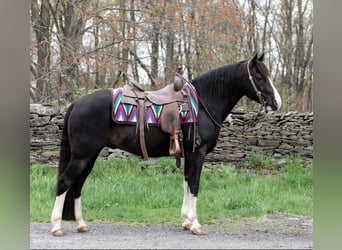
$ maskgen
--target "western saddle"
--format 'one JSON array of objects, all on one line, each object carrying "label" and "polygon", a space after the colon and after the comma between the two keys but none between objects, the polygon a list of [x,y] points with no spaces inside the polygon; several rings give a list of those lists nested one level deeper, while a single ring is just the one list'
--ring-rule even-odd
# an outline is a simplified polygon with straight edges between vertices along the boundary
[{"label": "western saddle", "polygon": [[144,130],[148,125],[146,119],[146,109],[153,104],[159,105],[163,105],[163,109],[160,118],[160,126],[162,131],[170,134],[170,139],[169,154],[176,157],[177,161],[177,166],[181,156],[182,150],[182,131],[180,127],[179,115],[180,111],[189,111],[190,103],[188,90],[184,86],[184,78],[180,75],[176,73],[175,82],[155,91],[148,91],[143,88],[141,84],[131,79],[128,80],[133,84],[129,85],[125,85],[122,90],[122,97],[121,102],[130,104],[137,105],[138,109],[137,131],[139,134],[139,140],[143,158],[146,162],[148,156],[146,148]]}]

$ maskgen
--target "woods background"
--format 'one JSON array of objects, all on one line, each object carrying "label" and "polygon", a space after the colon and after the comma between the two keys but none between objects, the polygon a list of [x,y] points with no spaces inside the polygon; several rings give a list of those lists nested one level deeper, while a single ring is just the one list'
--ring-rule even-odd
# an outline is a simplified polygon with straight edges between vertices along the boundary
[{"label": "woods background", "polygon": [[[251,58],[256,53],[265,52],[265,62],[269,69],[274,83],[282,96],[284,104],[282,110],[312,111],[313,99],[313,16],[313,0],[232,0],[228,1],[206,0],[97,0],[31,0],[30,65],[30,90],[31,102],[64,105],[85,94],[100,88],[111,88],[123,85],[120,71],[127,72],[136,80],[152,89],[161,87],[171,82],[174,78],[174,70],[181,64],[185,70],[184,77],[191,79],[212,69],[223,65]],[[243,98],[238,105],[248,109],[254,108],[253,103]]]}]

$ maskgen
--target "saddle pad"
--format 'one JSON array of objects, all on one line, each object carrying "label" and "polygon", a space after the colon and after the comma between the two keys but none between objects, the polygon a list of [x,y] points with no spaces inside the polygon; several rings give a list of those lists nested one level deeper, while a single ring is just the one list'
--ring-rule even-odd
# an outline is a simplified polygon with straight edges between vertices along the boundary
[{"label": "saddle pad", "polygon": [[[134,124],[138,121],[138,106],[131,103],[125,103],[123,98],[122,93],[123,88],[117,88],[113,90],[112,116],[113,121],[117,123]],[[195,89],[190,84],[185,84],[186,89],[187,88],[190,95],[190,107],[185,104],[181,105],[179,113],[179,119],[181,124],[197,122],[198,106],[198,101]],[[160,118],[163,111],[164,105],[159,105],[152,102],[152,105],[146,107],[146,113],[145,115],[147,123],[151,125],[160,125],[161,121]]]}]

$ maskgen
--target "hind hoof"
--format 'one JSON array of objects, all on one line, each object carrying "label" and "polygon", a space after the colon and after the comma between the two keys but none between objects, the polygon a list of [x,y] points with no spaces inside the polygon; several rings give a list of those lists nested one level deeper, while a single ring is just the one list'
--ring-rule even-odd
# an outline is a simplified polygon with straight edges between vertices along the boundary
[{"label": "hind hoof", "polygon": [[89,231],[89,227],[87,226],[82,226],[78,228],[77,227],[77,231],[80,233],[88,232]]},{"label": "hind hoof", "polygon": [[64,236],[66,233],[64,229],[62,228],[52,231],[53,236]]}]

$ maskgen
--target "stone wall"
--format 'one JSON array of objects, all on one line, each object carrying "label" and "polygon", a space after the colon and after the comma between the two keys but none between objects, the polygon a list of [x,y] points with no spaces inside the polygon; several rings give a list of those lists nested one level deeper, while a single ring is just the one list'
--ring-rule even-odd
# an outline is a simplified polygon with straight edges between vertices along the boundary
[{"label": "stone wall", "polygon": [[[275,113],[259,117],[254,113],[235,112],[224,122],[217,145],[214,151],[207,155],[205,166],[208,167],[223,163],[232,163],[236,164],[243,163],[251,151],[258,151],[273,157],[280,163],[289,155],[299,155],[305,160],[311,161],[313,157],[313,113],[302,113],[294,111],[286,113]],[[37,104],[30,104],[30,162],[46,163],[56,167],[58,161],[61,130],[63,126],[63,119],[66,108],[59,108]],[[106,157],[114,155],[118,157],[126,157],[131,154],[118,150],[106,149],[101,152],[101,156]]]},{"label": "stone wall", "polygon": [[311,162],[313,158],[313,113],[302,113],[294,111],[286,113],[275,113],[259,117],[254,113],[234,113],[224,122],[224,126],[221,131],[215,150],[206,157],[207,165],[215,165],[221,162],[232,162],[236,164],[243,163],[250,152],[254,151],[261,152],[266,155],[271,156],[280,163],[283,163],[286,157],[296,155],[301,156],[303,160]]},{"label": "stone wall", "polygon": [[36,162],[43,163],[47,163],[51,165],[56,166],[59,158],[59,149],[61,133],[63,126],[64,120],[65,108],[59,109],[53,106],[49,106],[37,104],[30,104],[30,162],[32,163]]}]

